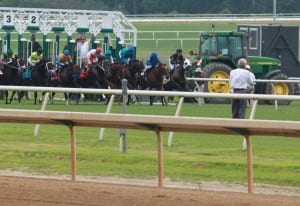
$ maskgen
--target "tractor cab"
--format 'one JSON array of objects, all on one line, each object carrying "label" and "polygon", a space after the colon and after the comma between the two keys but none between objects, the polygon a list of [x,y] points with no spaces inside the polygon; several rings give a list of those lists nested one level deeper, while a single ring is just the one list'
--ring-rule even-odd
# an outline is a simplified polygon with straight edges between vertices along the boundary
[{"label": "tractor cab", "polygon": [[236,59],[240,58],[244,56],[243,43],[243,33],[241,32],[218,32],[218,34],[217,34],[213,32],[208,32],[210,33],[202,33],[200,39],[200,46],[199,53],[201,56],[205,56],[226,57],[232,59]]}]

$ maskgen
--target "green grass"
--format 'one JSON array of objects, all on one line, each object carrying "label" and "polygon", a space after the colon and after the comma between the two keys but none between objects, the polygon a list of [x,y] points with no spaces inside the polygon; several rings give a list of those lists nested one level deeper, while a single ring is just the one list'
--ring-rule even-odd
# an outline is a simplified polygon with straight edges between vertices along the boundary
[{"label": "green grass", "polygon": [[[164,176],[172,180],[197,182],[204,181],[218,181],[234,183],[246,183],[246,153],[242,149],[242,136],[183,133],[175,133],[173,147],[167,147],[168,132],[163,132],[164,142]],[[157,175],[157,146],[156,137],[154,132],[134,130],[128,130],[127,136],[128,150],[126,154],[120,154],[119,149],[119,136],[116,129],[107,129],[103,141],[98,140],[99,128],[76,127],[77,139],[77,174],[85,176],[115,176],[129,178],[154,179]],[[64,126],[41,125],[39,137],[33,137],[34,125],[28,124],[1,124],[0,153],[0,169],[51,175],[70,175],[70,136],[68,128]],[[300,155],[299,151],[300,140],[296,138],[273,137],[253,136],[252,140],[253,146],[254,179],[255,183],[264,183],[289,186],[300,186],[299,174],[300,170]],[[299,102],[294,102],[288,106],[280,106],[277,111],[272,105],[258,105],[256,119],[285,119],[300,120]],[[209,104],[205,105],[189,104],[185,103],[181,115],[186,116],[219,117],[230,117],[230,105],[215,105]],[[77,105],[73,104],[68,106],[63,102],[56,101],[53,105],[48,105],[46,110],[101,112],[106,112],[106,106],[100,103],[88,102]],[[159,105],[151,106],[134,104],[127,108],[128,113],[135,114],[156,114],[173,116],[176,110],[176,106],[163,107]],[[14,103],[10,105],[0,104],[0,108],[40,109],[41,105],[33,105],[31,101],[25,101],[21,104]],[[122,106],[115,102],[112,113],[122,113]]]},{"label": "green grass", "polygon": [[[175,180],[198,182],[203,181],[221,181],[235,183],[246,183],[246,154],[242,149],[242,136],[176,133],[174,137],[174,147],[167,147],[168,133],[164,132],[164,173],[165,177]],[[106,129],[104,141],[99,141],[99,128],[77,127],[76,131],[77,135],[77,163],[78,175],[105,176],[115,176],[129,178],[143,178],[148,179],[157,177],[157,145],[155,133],[147,131],[128,130],[128,152],[124,154],[119,153],[119,135],[115,129]],[[39,137],[33,137],[34,125],[16,124],[0,124],[0,169],[52,175],[70,175],[70,136],[68,128],[64,126],[41,125]],[[266,183],[278,185],[300,186],[300,155],[299,151],[300,140],[295,138],[271,137],[256,136],[252,138],[253,147],[254,179],[255,183]],[[199,38],[197,31],[211,30],[211,23],[177,23],[136,23],[137,31],[195,31],[195,33],[181,33],[181,38]],[[165,62],[168,56],[181,46],[180,41],[168,40],[168,35],[162,33],[159,38],[166,38],[165,42],[160,40],[156,46],[156,38],[151,41],[138,41],[138,58],[145,60],[151,51],[156,50]],[[293,102],[288,106],[279,106],[278,110],[269,105],[259,105],[255,117],[259,119],[300,120],[300,102]],[[231,117],[230,105],[201,105],[185,104],[180,115],[187,116],[214,117]],[[56,101],[54,105],[48,104],[47,110],[99,112],[106,112],[106,106],[102,104],[91,102],[82,103],[78,105],[73,104],[68,106],[63,102]],[[151,106],[138,104],[127,107],[128,114],[157,114],[174,116],[176,110],[174,106],[163,107],[159,105]],[[24,101],[20,104],[14,103],[6,106],[1,99],[0,108],[40,109],[42,105],[33,105],[32,101]],[[184,56],[190,50],[198,51],[199,41],[183,41]],[[236,25],[232,23],[216,24],[216,30],[235,30]],[[115,102],[112,112],[117,113],[122,113],[122,106]],[[139,38],[151,38],[143,35],[150,34],[139,34]]]}]

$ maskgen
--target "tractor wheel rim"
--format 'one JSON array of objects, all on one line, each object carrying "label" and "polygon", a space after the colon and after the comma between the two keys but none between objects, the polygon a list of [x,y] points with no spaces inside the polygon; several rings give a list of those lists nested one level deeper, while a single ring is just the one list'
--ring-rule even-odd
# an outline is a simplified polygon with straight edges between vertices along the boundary
[{"label": "tractor wheel rim", "polygon": [[[226,81],[209,81],[207,82],[208,86],[208,91],[211,93],[229,93],[230,91],[229,83]],[[229,78],[229,74],[225,72],[219,71],[212,73],[209,78],[216,78],[223,79],[227,79]]]},{"label": "tractor wheel rim", "polygon": [[284,83],[278,83],[274,85],[274,89],[272,93],[274,94],[281,95],[289,95],[289,89],[288,84]]}]

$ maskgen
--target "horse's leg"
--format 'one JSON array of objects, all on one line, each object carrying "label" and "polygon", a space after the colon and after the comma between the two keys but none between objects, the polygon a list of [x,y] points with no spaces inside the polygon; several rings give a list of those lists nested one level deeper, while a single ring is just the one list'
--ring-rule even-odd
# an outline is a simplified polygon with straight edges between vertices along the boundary
[{"label": "horse's leg", "polygon": [[28,100],[32,99],[31,98],[30,93],[31,92],[27,91],[23,93],[26,93],[22,95],[27,97],[25,98]]},{"label": "horse's leg", "polygon": [[13,100],[15,93],[17,92],[14,90],[11,95],[10,99],[9,100],[9,104],[11,104]]},{"label": "horse's leg", "polygon": [[42,103],[44,97],[46,93],[47,92],[42,92],[42,94],[39,100],[39,103]]},{"label": "horse's leg", "polygon": [[34,93],[34,104],[37,104],[37,98],[38,94],[36,90]]},{"label": "horse's leg", "polygon": [[6,104],[10,103],[8,101],[8,91],[7,90],[3,93],[5,93],[5,104]]},{"label": "horse's leg", "polygon": [[25,92],[24,91],[20,91],[19,93],[18,91],[18,101],[20,104],[22,99],[25,95]]},{"label": "horse's leg", "polygon": [[81,97],[81,94],[80,93],[76,93],[75,95],[74,93],[76,100],[76,104],[80,104],[79,103]]},{"label": "horse's leg", "polygon": [[69,105],[70,103],[70,94],[68,93],[64,93],[64,96],[66,101],[66,105]]},{"label": "horse's leg", "polygon": [[54,102],[54,100],[55,92],[51,92],[53,93],[50,95],[51,103],[52,105]]},{"label": "horse's leg", "polygon": [[153,104],[154,99],[155,97],[154,96],[150,96],[149,98],[150,102],[150,106],[154,105]]},{"label": "horse's leg", "polygon": [[164,96],[161,96],[161,100],[162,106],[168,105],[166,103],[166,100]]},{"label": "horse's leg", "polygon": [[130,103],[130,99],[131,99],[130,95],[128,95],[127,98],[126,104],[129,105]]}]

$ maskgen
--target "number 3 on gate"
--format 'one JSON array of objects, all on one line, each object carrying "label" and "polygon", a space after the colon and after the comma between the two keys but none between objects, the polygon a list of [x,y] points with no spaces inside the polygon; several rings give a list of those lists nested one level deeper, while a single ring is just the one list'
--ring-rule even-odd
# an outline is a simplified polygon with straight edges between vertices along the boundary
[{"label": "number 3 on gate", "polygon": [[3,17],[3,25],[12,26],[14,25],[14,17],[15,17],[13,13],[5,13]]}]

